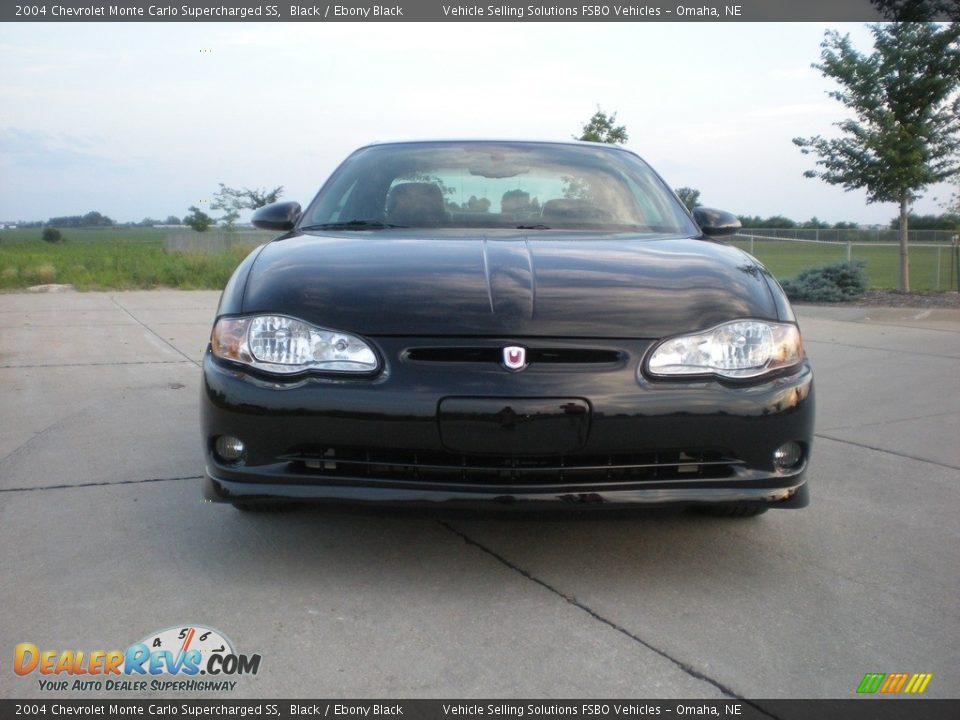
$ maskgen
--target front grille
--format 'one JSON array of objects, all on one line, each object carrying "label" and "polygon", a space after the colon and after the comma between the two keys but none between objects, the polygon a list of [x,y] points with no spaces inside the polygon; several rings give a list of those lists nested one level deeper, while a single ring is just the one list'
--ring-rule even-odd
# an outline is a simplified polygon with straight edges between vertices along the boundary
[{"label": "front grille", "polygon": [[283,456],[295,470],[307,475],[332,479],[339,477],[391,481],[409,481],[422,483],[508,486],[523,485],[594,484],[649,481],[708,480],[730,477],[741,461],[721,452],[700,450],[650,453],[627,453],[592,455],[512,456],[464,455],[455,453],[378,449],[326,448]]},{"label": "front grille", "polygon": [[[527,363],[532,364],[606,364],[618,363],[626,358],[626,353],[612,350],[581,348],[540,348],[532,347],[527,349]],[[502,363],[502,347],[451,347],[423,347],[410,349],[406,353],[406,359],[417,362],[466,363]]]}]

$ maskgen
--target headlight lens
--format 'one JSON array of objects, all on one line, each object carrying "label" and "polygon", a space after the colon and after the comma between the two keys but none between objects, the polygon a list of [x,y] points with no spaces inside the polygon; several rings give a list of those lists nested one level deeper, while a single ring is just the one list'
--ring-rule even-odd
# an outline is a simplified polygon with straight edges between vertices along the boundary
[{"label": "headlight lens", "polygon": [[667,377],[710,374],[733,379],[753,378],[800,363],[804,356],[800,333],[795,325],[761,321],[745,320],[722,324],[704,332],[671,338],[662,342],[654,351],[647,362],[647,370],[652,376]]},{"label": "headlight lens", "polygon": [[311,370],[345,373],[371,373],[378,369],[378,359],[370,346],[353,335],[317,327],[293,318],[277,315],[260,315],[249,317],[229,317],[218,320],[214,328],[211,341],[212,351],[217,357],[241,363],[273,373],[291,374]]}]

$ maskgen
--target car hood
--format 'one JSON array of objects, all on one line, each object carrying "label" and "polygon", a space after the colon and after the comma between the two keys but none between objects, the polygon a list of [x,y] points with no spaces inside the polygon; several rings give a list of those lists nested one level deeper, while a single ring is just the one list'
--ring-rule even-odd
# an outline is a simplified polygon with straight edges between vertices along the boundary
[{"label": "car hood", "polygon": [[321,326],[367,335],[654,338],[708,327],[730,319],[746,317],[777,319],[776,307],[761,268],[751,257],[736,248],[700,239],[541,231],[525,235],[388,230],[294,235],[266,244],[250,270],[242,303],[243,313],[272,312],[287,314]]}]

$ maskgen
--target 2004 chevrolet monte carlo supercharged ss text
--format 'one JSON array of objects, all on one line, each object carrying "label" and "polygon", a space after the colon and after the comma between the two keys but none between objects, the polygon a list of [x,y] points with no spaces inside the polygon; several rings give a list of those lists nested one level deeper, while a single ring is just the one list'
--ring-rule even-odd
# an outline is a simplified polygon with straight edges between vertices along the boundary
[{"label": "2004 chevrolet monte carlo supercharged ss text", "polygon": [[258,209],[252,223],[284,234],[253,251],[238,267],[223,292],[203,366],[201,415],[206,464],[205,497],[253,511],[303,500],[441,507],[608,508],[656,504],[693,504],[727,515],[754,515],[770,507],[802,507],[809,501],[804,479],[813,433],[813,382],[794,314],[779,284],[752,256],[714,239],[740,227],[734,215],[700,207],[690,215],[662,180],[636,154],[608,145],[569,142],[427,141],[372,145],[356,151],[335,171],[306,210],[289,201]]}]

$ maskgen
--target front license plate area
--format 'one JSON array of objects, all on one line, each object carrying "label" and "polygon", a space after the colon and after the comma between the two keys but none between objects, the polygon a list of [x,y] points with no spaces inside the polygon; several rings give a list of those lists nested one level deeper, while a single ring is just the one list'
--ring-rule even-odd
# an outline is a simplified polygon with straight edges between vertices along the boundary
[{"label": "front license plate area", "polygon": [[571,453],[585,446],[590,430],[591,410],[589,403],[581,398],[489,398],[449,397],[441,400],[438,409],[439,429],[442,443],[447,450],[468,454],[517,455],[547,455]]}]

